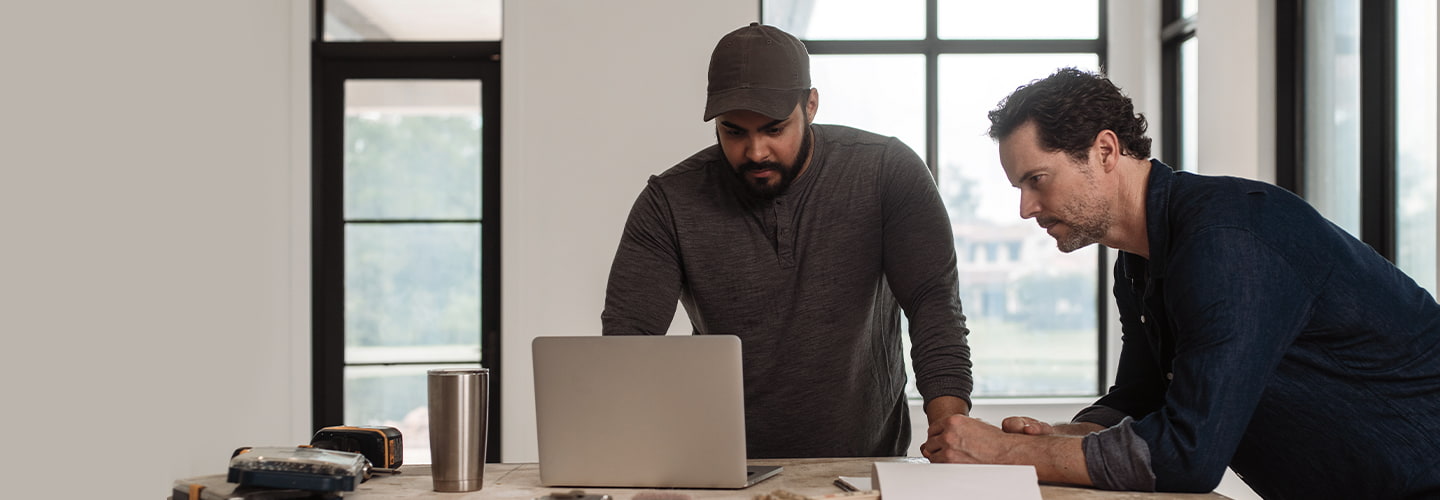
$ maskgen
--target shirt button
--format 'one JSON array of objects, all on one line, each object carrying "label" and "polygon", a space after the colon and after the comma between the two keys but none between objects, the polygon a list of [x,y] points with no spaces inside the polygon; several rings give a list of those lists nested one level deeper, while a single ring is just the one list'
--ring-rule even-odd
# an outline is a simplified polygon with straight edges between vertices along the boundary
[{"label": "shirt button", "polygon": [[1147,322],[1147,320],[1145,315],[1141,315],[1140,318],[1140,322],[1143,324]]},{"label": "shirt button", "polygon": [[1173,372],[1169,372],[1171,373],[1167,373],[1166,376],[1167,380],[1172,380],[1174,379],[1174,375]]}]

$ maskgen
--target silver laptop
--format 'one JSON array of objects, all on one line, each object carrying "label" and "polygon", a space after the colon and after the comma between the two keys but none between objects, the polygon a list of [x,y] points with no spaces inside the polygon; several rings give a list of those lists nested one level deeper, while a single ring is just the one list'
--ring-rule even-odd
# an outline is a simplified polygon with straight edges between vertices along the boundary
[{"label": "silver laptop", "polygon": [[715,335],[690,336],[539,337],[532,342],[541,483],[547,486],[607,487],[743,488],[780,473],[780,467],[747,467],[741,346],[738,337]]}]

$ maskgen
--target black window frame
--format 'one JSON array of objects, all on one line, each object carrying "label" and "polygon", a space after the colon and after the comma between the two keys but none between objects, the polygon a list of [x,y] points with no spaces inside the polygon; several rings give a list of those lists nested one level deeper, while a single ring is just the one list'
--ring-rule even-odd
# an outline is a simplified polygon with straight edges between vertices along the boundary
[{"label": "black window frame", "polygon": [[[939,149],[939,95],[938,68],[939,56],[953,54],[1034,54],[1057,53],[1096,53],[1102,73],[1108,68],[1108,0],[1097,0],[1099,26],[1096,39],[941,39],[938,35],[938,0],[926,0],[926,26],[924,39],[888,40],[815,40],[801,39],[811,55],[861,55],[920,54],[926,57],[926,133],[926,148],[923,157],[938,181]],[[1107,376],[1109,324],[1108,287],[1108,248],[1097,244],[1097,291],[1096,295],[1097,325],[1097,380],[1096,395],[1104,395],[1109,385]],[[760,0],[759,5],[763,22],[764,0]],[[1048,75],[1034,75],[1037,79]]]},{"label": "black window frame", "polygon": [[[1360,182],[1361,240],[1386,259],[1395,262],[1397,243],[1395,195],[1397,159],[1396,130],[1396,6],[1394,0],[1360,1]],[[1303,197],[1306,184],[1305,163],[1306,41],[1306,6],[1304,0],[1276,0],[1276,8],[1276,179],[1278,185]]]},{"label": "black window frame", "polygon": [[1184,165],[1185,152],[1184,135],[1184,109],[1183,105],[1184,83],[1182,45],[1197,37],[1195,17],[1184,17],[1182,0],[1164,0],[1161,11],[1161,41],[1162,55],[1161,78],[1162,92],[1161,145],[1166,162],[1174,169],[1186,169],[1197,170],[1198,165]]},{"label": "black window frame", "polygon": [[[348,223],[478,223],[480,227],[480,365],[489,369],[487,462],[499,462],[502,442],[502,364],[500,326],[500,217],[501,41],[452,42],[323,41],[325,0],[315,0],[313,38],[311,43],[312,181],[312,424],[315,430],[326,426],[356,424],[344,421],[344,268],[344,226]],[[481,81],[481,214],[479,220],[345,220],[343,212],[344,82],[353,79],[460,79]],[[450,360],[420,363],[384,363],[388,365],[443,363]]]}]

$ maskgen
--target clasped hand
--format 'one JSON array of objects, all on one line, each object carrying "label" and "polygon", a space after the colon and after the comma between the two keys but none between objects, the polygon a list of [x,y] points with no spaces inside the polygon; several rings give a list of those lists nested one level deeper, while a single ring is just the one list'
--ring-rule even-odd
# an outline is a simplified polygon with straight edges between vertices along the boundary
[{"label": "clasped hand", "polygon": [[921,446],[922,455],[934,463],[1005,463],[1004,456],[1012,447],[1013,434],[1034,435],[1049,435],[1055,432],[1050,424],[1028,417],[1012,416],[1003,420],[999,428],[981,420],[962,415],[954,415],[937,421],[928,428],[928,440]]}]

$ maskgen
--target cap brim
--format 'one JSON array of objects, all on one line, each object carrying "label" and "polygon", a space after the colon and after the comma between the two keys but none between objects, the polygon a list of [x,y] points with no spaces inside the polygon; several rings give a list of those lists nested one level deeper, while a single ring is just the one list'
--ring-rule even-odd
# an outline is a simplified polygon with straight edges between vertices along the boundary
[{"label": "cap brim", "polygon": [[797,89],[785,90],[775,89],[741,88],[712,93],[708,97],[703,121],[709,121],[722,114],[737,110],[746,110],[755,112],[776,120],[782,120],[789,117],[799,102]]}]

